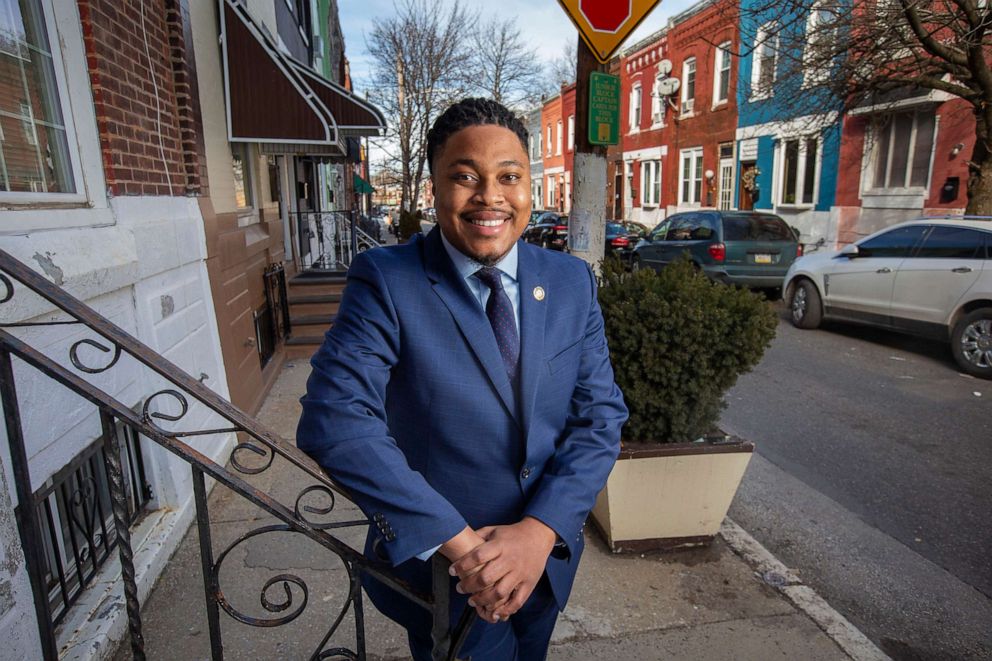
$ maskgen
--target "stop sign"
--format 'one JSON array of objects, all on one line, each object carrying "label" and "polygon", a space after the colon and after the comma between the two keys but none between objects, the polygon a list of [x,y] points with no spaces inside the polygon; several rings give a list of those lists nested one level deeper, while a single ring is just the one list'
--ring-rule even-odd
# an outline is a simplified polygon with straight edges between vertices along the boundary
[{"label": "stop sign", "polygon": [[580,10],[593,29],[604,32],[616,32],[631,17],[631,0],[580,0]]}]

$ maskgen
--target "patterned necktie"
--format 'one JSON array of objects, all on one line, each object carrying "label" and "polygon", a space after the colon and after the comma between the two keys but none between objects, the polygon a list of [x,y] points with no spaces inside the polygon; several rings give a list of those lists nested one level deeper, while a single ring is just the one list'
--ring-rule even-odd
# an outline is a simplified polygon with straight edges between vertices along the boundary
[{"label": "patterned necktie", "polygon": [[515,381],[519,354],[519,342],[513,306],[502,284],[500,271],[493,267],[483,267],[473,275],[490,288],[490,294],[486,306],[486,313],[492,327],[502,358],[511,381]]}]

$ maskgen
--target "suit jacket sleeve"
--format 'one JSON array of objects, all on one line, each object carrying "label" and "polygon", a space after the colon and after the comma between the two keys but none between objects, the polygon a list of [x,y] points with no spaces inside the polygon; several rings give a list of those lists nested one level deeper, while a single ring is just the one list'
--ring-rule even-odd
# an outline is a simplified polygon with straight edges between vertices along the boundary
[{"label": "suit jacket sleeve", "polygon": [[621,392],[615,383],[605,335],[602,313],[597,299],[595,278],[590,269],[589,276],[592,293],[578,374],[565,427],[556,449],[544,471],[537,489],[529,501],[524,514],[538,519],[554,530],[571,552],[582,535],[582,528],[599,492],[604,486],[619,453],[621,429],[628,415]]},{"label": "suit jacket sleeve", "polygon": [[317,462],[339,483],[378,529],[384,551],[394,566],[450,539],[465,527],[466,521],[451,504],[428,484],[420,473],[412,469],[386,427],[385,394],[391,368],[397,363],[400,350],[399,321],[381,272],[369,255],[359,254],[349,270],[348,283],[334,326],[327,332],[323,345],[311,361],[312,366],[297,432],[297,445]]}]

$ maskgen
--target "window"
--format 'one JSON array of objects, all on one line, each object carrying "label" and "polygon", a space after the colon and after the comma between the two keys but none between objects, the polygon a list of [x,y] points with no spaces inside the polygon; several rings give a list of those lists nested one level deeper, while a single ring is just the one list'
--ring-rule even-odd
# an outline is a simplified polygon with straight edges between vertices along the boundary
[{"label": "window", "polygon": [[734,147],[732,142],[719,145],[719,209],[731,209],[733,204],[734,182]]},{"label": "window", "polygon": [[660,177],[661,171],[661,162],[658,160],[644,161],[641,164],[641,197],[640,201],[642,206],[658,206],[660,202],[661,181]]},{"label": "window", "polygon": [[836,18],[828,8],[825,0],[819,0],[811,8],[806,24],[806,42],[803,53],[803,85],[807,87],[822,83],[828,78],[832,62],[831,54],[834,48]]},{"label": "window", "polygon": [[932,109],[889,114],[875,122],[872,129],[872,144],[874,167],[872,175],[872,189],[927,188],[935,127],[935,115]]},{"label": "window", "polygon": [[784,220],[777,216],[769,214],[723,214],[723,237],[725,241],[795,241],[795,236]]},{"label": "window", "polygon": [[629,127],[631,132],[639,130],[641,111],[641,87],[639,83],[632,88],[630,95],[629,116]]},{"label": "window", "polygon": [[547,148],[547,154],[549,157],[552,153],[552,128],[550,122],[547,126],[547,138],[546,142]]},{"label": "window", "polygon": [[781,147],[781,183],[779,199],[779,204],[786,205],[813,205],[815,201],[817,155],[818,151],[818,139],[814,137],[800,138],[784,140]]},{"label": "window", "polygon": [[980,259],[985,259],[985,244],[988,233],[966,228],[943,226],[936,226],[927,237],[924,243],[916,255],[917,258]]},{"label": "window", "polygon": [[677,215],[672,217],[664,241],[680,241],[709,240],[716,236],[716,220],[712,213],[695,212]]},{"label": "window", "polygon": [[652,92],[651,111],[652,125],[662,125],[664,117],[664,98],[659,89],[660,84],[664,77],[660,75],[655,78]]},{"label": "window", "polygon": [[696,67],[696,58],[690,58],[683,62],[682,83],[681,82],[682,95],[682,105],[681,107],[682,113],[691,113],[693,109],[695,93]]},{"label": "window", "polygon": [[23,0],[19,2],[6,1],[0,4],[0,75],[4,83],[4,92],[0,97],[0,192],[76,193],[77,188],[68,147],[71,143],[63,117],[62,99],[65,93],[59,86],[60,79],[57,75],[57,53],[53,53],[49,36],[41,0]]},{"label": "window", "polygon": [[563,212],[568,213],[570,209],[571,199],[571,179],[570,181],[571,173],[569,172],[565,172],[563,182]]},{"label": "window", "polygon": [[729,95],[729,90],[731,63],[731,43],[728,41],[719,45],[716,49],[715,56],[713,106],[727,102]]},{"label": "window", "polygon": [[913,225],[891,230],[858,244],[859,257],[908,257],[927,229],[927,225]]},{"label": "window", "polygon": [[575,143],[575,119],[574,115],[568,116],[568,123],[567,127],[568,131],[568,150],[573,152]]},{"label": "window", "polygon": [[547,177],[546,198],[546,208],[554,208],[554,192],[555,188],[554,183],[554,177],[550,175]]},{"label": "window", "polygon": [[[104,441],[101,437],[71,460],[39,489],[34,499],[37,522],[42,535],[44,580],[49,596],[49,607],[54,625],[59,624],[82,593],[93,582],[104,563],[113,557],[117,539],[114,530],[109,480],[105,469],[106,453]],[[116,431],[120,444],[127,523],[132,527],[151,498],[151,489],[147,482],[139,437],[135,429],[117,422]]]},{"label": "window", "polygon": [[244,143],[231,143],[235,200],[237,208],[253,208],[253,202],[251,182],[251,171],[248,145]]},{"label": "window", "polygon": [[698,205],[701,199],[703,166],[702,157],[702,147],[681,150],[680,159],[679,192],[679,204]]},{"label": "window", "polygon": [[762,25],[757,32],[755,40],[755,46],[752,56],[751,98],[764,98],[772,95],[776,73],[778,39],[776,23],[769,22]]},{"label": "window", "polygon": [[556,155],[560,155],[562,152],[562,143],[563,139],[562,130],[562,124],[561,120],[558,120],[556,128],[557,128],[556,139]]}]

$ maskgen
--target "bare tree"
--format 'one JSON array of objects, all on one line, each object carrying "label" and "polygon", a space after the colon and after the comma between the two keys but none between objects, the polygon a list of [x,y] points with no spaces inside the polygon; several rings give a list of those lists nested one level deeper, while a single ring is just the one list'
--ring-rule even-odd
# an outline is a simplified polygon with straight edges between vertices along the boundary
[{"label": "bare tree", "polygon": [[[869,106],[894,109],[909,97],[935,90],[966,101],[973,117],[976,139],[969,166],[967,214],[992,214],[992,40],[989,33],[992,26],[992,10],[986,0],[855,0],[853,4],[847,0],[761,0],[741,5],[742,27],[742,41],[753,45],[754,58],[774,57],[778,79],[754,82],[758,85],[771,84],[775,96],[799,109],[834,107],[840,111]],[[741,80],[746,92],[764,93],[762,89],[748,90],[751,81]],[[879,113],[877,123],[893,113]],[[865,120],[871,134],[871,120]]]},{"label": "bare tree", "polygon": [[553,95],[559,93],[560,87],[576,81],[577,45],[577,40],[570,40],[565,42],[561,54],[550,62],[547,67],[546,80],[546,92]]},{"label": "bare tree", "polygon": [[514,19],[492,18],[480,26],[473,35],[473,60],[478,92],[511,108],[527,107],[538,101],[543,90],[543,72],[538,62],[539,57],[535,49],[527,47],[521,32]]},{"label": "bare tree", "polygon": [[471,61],[470,41],[464,37],[471,34],[477,17],[460,3],[452,3],[446,8],[428,0],[396,0],[392,16],[374,19],[371,32],[366,37],[367,47],[374,60],[369,98],[385,111],[389,124],[388,136],[395,145],[395,155],[402,182],[401,207],[407,210],[412,209],[425,174],[427,133],[437,114],[454,101],[466,95],[472,86],[471,68],[465,65]]}]

